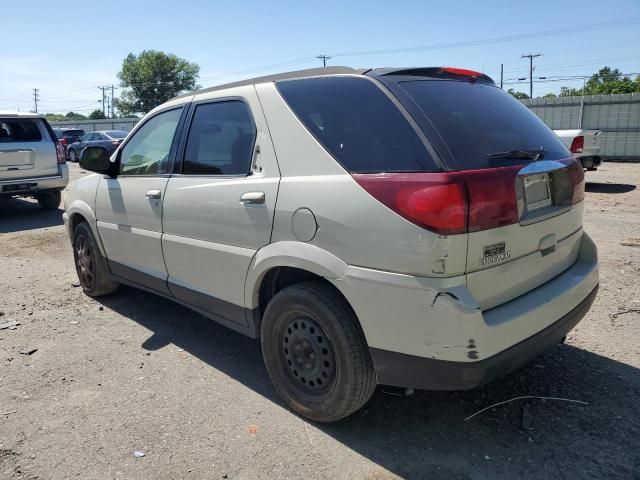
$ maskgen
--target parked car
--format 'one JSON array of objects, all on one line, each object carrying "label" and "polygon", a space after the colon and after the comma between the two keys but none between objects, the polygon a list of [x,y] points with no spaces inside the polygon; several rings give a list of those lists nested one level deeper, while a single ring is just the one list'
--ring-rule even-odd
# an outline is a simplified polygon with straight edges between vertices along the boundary
[{"label": "parked car", "polygon": [[79,139],[85,135],[85,131],[81,129],[69,128],[53,128],[54,133],[61,144],[65,147],[65,152],[68,145],[75,142],[79,141]]},{"label": "parked car", "polygon": [[585,170],[595,171],[601,163],[601,158],[599,154],[600,149],[598,142],[601,131],[597,130],[572,129],[570,130],[553,130],[556,134],[570,150],[579,161]]},{"label": "parked car", "polygon": [[351,414],[367,402],[377,383],[411,388],[455,390],[476,387],[517,368],[548,347],[561,341],[588,311],[598,288],[597,248],[583,229],[584,174],[570,152],[542,121],[483,74],[463,69],[435,68],[357,70],[339,67],[298,71],[206,89],[174,99],[146,114],[111,158],[104,149],[88,147],[82,154],[81,167],[100,173],[74,181],[66,198],[64,220],[72,243],[76,268],[83,289],[90,296],[107,295],[123,283],[165,296],[250,337],[260,338],[267,370],[278,393],[293,410],[315,421],[331,422]]},{"label": "parked car", "polygon": [[90,132],[77,141],[69,145],[67,150],[69,160],[73,162],[79,162],[79,156],[83,149],[90,146],[95,147],[104,147],[110,154],[114,152],[126,136],[128,132],[119,130],[110,130],[108,131],[100,131]]},{"label": "parked car", "polygon": [[63,147],[57,139],[50,125],[42,115],[19,112],[0,111],[0,198],[8,198],[17,196],[34,197],[42,208],[48,210],[57,209],[61,201],[61,190],[67,186],[69,176]]}]

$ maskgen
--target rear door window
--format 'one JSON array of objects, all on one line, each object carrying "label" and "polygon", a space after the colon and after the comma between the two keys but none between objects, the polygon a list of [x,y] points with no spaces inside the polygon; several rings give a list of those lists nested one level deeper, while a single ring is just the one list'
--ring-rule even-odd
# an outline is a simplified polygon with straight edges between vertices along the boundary
[{"label": "rear door window", "polygon": [[0,143],[27,142],[37,142],[42,140],[42,134],[37,124],[37,120],[27,119],[0,119]]},{"label": "rear door window", "polygon": [[533,161],[529,158],[489,158],[497,154],[516,150],[535,151],[544,151],[543,158],[547,160],[563,159],[571,156],[564,145],[547,125],[519,101],[495,86],[461,81],[441,80],[400,81],[400,86],[429,120],[449,150],[456,165],[450,165],[454,169],[479,169],[522,164]]},{"label": "rear door window", "polygon": [[245,175],[249,174],[252,158],[253,148],[256,136],[256,129],[248,106],[240,100],[231,100],[197,105],[193,117],[186,144],[182,173],[189,175]]},{"label": "rear door window", "polygon": [[348,171],[357,173],[380,172],[435,171],[439,169],[415,130],[397,107],[378,86],[366,78],[335,76],[277,82],[277,87],[282,96],[305,126],[334,158]]}]

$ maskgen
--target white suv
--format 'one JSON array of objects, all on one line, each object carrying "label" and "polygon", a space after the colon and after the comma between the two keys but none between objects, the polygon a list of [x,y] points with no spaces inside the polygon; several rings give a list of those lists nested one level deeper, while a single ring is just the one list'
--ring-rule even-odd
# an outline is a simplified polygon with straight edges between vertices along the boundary
[{"label": "white suv", "polygon": [[61,202],[61,191],[66,187],[69,177],[64,148],[59,142],[50,125],[42,115],[31,113],[0,111],[0,199],[18,196],[34,196],[42,208],[48,210],[57,209]]},{"label": "white suv", "polygon": [[369,399],[377,383],[425,389],[469,389],[515,369],[552,344],[560,342],[588,311],[598,288],[597,248],[582,228],[584,173],[563,144],[541,120],[479,72],[449,68],[381,69],[363,71],[340,67],[293,72],[206,89],[176,98],[153,110],[137,125],[110,160],[104,149],[86,148],[80,165],[99,173],[74,182],[65,201],[65,220],[73,245],[77,271],[87,295],[111,294],[121,282],[168,297],[237,331],[261,340],[265,364],[277,391],[292,409],[315,421],[336,421],[354,412]]}]

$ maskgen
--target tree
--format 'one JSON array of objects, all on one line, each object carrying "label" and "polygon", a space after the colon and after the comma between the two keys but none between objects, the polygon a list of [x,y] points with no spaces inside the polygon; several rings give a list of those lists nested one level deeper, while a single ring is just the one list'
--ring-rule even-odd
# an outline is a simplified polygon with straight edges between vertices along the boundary
[{"label": "tree", "polygon": [[88,118],[92,120],[105,119],[106,117],[104,113],[101,109],[95,109],[90,113]]},{"label": "tree", "polygon": [[200,69],[199,65],[180,58],[175,55],[153,50],[145,50],[136,56],[132,52],[124,59],[122,69],[117,75],[124,89],[120,98],[115,100],[115,106],[124,116],[136,113],[146,113],[157,106],[185,91],[198,88],[197,81]]},{"label": "tree", "polygon": [[76,112],[71,111],[64,115],[64,117],[68,120],[85,120],[87,117],[81,114],[76,113]]},{"label": "tree", "polygon": [[[585,84],[584,95],[618,94],[640,92],[640,76],[633,80],[629,77],[624,75],[617,69],[612,69],[608,66],[601,69],[590,77]],[[583,88],[578,89],[574,88],[562,87],[560,96],[581,96],[583,93]]]},{"label": "tree", "polygon": [[546,94],[542,97],[545,98],[557,98],[557,95],[553,93],[550,92]]},{"label": "tree", "polygon": [[507,90],[507,94],[508,93],[517,99],[521,100],[524,99],[529,99],[530,97],[526,94],[522,92],[516,91],[512,88],[511,88]]}]

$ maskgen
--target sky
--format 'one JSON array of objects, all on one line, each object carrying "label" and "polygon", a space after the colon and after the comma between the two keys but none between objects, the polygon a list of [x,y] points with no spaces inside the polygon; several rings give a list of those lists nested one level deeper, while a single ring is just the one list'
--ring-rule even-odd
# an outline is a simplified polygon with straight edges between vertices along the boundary
[{"label": "sky", "polygon": [[[200,84],[205,87],[260,75],[320,66],[319,53],[333,56],[327,64],[356,67],[457,66],[481,71],[500,81],[500,64],[504,64],[505,86],[528,93],[528,82],[510,83],[528,75],[529,62],[520,55],[542,53],[535,61],[534,77],[548,77],[534,84],[534,96],[559,92],[561,86],[581,87],[583,80],[557,78],[590,75],[606,64],[627,73],[640,73],[640,0],[581,1],[565,0],[526,2],[487,0],[437,2],[396,0],[392,1],[256,1],[158,0],[145,2],[137,0],[111,0],[107,2],[24,0],[17,2],[2,2],[0,9],[0,31],[5,42],[0,50],[0,110],[34,110],[33,88],[39,88],[39,112],[65,113],[71,110],[85,114],[101,106],[99,85],[118,85],[117,74],[126,55],[152,49],[173,53],[201,66]],[[610,28],[594,28],[593,24],[606,24]],[[572,32],[558,35],[559,28]],[[379,52],[393,49],[406,51]]]}]

